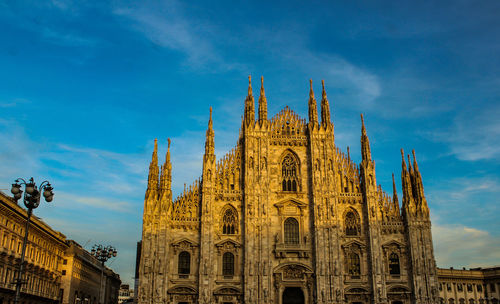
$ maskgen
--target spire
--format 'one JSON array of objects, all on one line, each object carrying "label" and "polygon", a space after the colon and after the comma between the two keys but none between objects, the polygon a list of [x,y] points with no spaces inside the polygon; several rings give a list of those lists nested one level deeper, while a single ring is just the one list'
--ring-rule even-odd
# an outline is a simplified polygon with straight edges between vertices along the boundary
[{"label": "spire", "polygon": [[405,163],[404,152],[402,148],[401,150],[402,162],[402,171],[401,176],[403,192],[403,199],[402,204],[405,211],[409,211],[413,213],[415,211],[415,207],[413,198],[413,194],[411,180],[409,171],[407,170],[406,161]]},{"label": "spire", "polygon": [[371,154],[369,141],[365,127],[363,114],[361,114],[362,129],[361,142],[361,147],[362,159],[367,161],[371,161]]},{"label": "spire", "polygon": [[415,197],[419,204],[418,205],[422,213],[423,214],[428,216],[429,214],[429,210],[427,202],[425,196],[424,192],[422,179],[418,166],[416,159],[415,152],[415,150],[412,150],[413,160],[414,173],[415,187]]},{"label": "spire", "polygon": [[347,151],[348,161],[349,165],[351,161],[350,154],[350,148],[351,147],[347,146]]},{"label": "spire", "polygon": [[171,141],[168,137],[168,146],[166,154],[165,162],[162,167],[161,175],[160,180],[160,192],[161,190],[160,196],[161,200],[162,210],[168,211],[170,209],[172,202],[172,193],[171,189],[172,177],[171,175],[172,171],[172,166],[170,160],[170,147]]},{"label": "spire", "polygon": [[322,80],[322,91],[321,110],[321,118],[322,120],[321,125],[325,127],[329,125],[330,121],[330,108],[325,89],[324,80]]},{"label": "spire", "polygon": [[254,123],[255,119],[255,103],[254,98],[252,92],[251,80],[251,76],[249,74],[248,79],[249,79],[248,94],[245,100],[245,109],[244,113],[245,125],[249,125]]},{"label": "spire", "polygon": [[264,84],[264,79],[262,75],[261,77],[261,85],[260,94],[258,102],[259,106],[258,111],[258,116],[259,124],[262,125],[266,120],[267,122],[267,100],[265,95]]},{"label": "spire", "polygon": [[145,193],[144,211],[144,215],[153,213],[156,206],[156,201],[158,197],[159,180],[158,179],[159,174],[157,148],[157,139],[155,139],[154,144],[154,150],[152,154],[152,159],[150,163],[148,176],[148,180],[147,189]]},{"label": "spire", "polygon": [[413,166],[416,174],[417,173],[419,174],[418,164],[417,163],[415,155],[415,151],[413,148],[412,153],[413,158],[414,162],[413,160]]},{"label": "spire", "polygon": [[398,215],[400,214],[399,205],[399,201],[398,199],[396,186],[395,181],[394,173],[392,173],[393,189],[393,213],[394,215]]},{"label": "spire", "polygon": [[205,152],[205,155],[213,155],[214,153],[214,135],[212,117],[212,107],[210,107],[210,114],[207,131],[206,132]]},{"label": "spire", "polygon": [[168,143],[168,146],[165,161],[161,168],[160,185],[160,189],[164,190],[165,189],[167,188],[167,184],[171,179],[171,173],[170,154],[170,146],[171,142],[169,138],[167,139]]},{"label": "spire", "polygon": [[313,90],[312,85],[312,78],[310,81],[310,89],[308,107],[309,105],[309,123],[314,127],[318,125],[318,117],[317,104],[315,99]]},{"label": "spire", "polygon": [[158,177],[159,173],[158,162],[158,153],[157,155],[158,148],[157,143],[157,139],[155,139],[154,142],[154,150],[152,154],[152,159],[149,167],[148,182],[148,190],[151,189],[157,189],[158,187]]}]

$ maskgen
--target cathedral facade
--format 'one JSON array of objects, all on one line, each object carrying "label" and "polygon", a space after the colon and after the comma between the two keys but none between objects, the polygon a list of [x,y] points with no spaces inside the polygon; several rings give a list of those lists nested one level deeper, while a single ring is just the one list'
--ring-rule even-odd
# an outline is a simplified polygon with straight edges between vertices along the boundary
[{"label": "cathedral facade", "polygon": [[364,122],[361,115],[361,164],[356,164],[335,145],[334,125],[330,117],[330,107],[323,83],[319,119],[318,107],[311,84],[308,105],[308,120],[302,119],[287,107],[268,120],[266,98],[262,78],[256,119],[255,102],[250,81],[246,97],[241,132],[235,148],[221,158],[214,155],[214,135],[211,108],[206,138],[201,177],[173,200],[171,188],[170,139],[164,164],[159,167],[156,140],[149,173],[144,205],[142,245],[139,273],[138,303],[165,303],[179,304],[194,303],[272,303],[276,304],[309,303],[438,303],[438,286],[431,232],[431,224],[421,176],[414,152],[412,161],[402,152],[402,204],[400,209],[393,175],[393,194],[389,195],[377,186],[374,161],[371,157],[370,145]]}]

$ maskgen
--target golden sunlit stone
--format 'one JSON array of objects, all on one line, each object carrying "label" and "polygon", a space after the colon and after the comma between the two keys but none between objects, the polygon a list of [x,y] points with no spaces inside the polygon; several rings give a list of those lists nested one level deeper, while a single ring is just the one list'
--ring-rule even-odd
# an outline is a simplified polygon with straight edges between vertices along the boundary
[{"label": "golden sunlit stone", "polygon": [[255,103],[250,82],[244,105],[242,128],[236,147],[224,156],[216,159],[214,152],[214,134],[211,108],[206,138],[201,178],[186,188],[176,199],[172,200],[170,147],[160,171],[158,161],[156,140],[150,168],[144,206],[142,249],[140,265],[139,303],[411,303],[438,303],[438,286],[431,234],[429,212],[416,159],[408,168],[403,157],[403,203],[400,211],[395,185],[392,197],[376,185],[375,162],[371,158],[370,145],[362,116],[361,148],[362,162],[357,165],[335,145],[329,105],[323,83],[320,122],[311,80],[308,122],[286,107],[271,119],[267,119],[267,103],[262,79],[258,105],[258,118],[255,120]]}]

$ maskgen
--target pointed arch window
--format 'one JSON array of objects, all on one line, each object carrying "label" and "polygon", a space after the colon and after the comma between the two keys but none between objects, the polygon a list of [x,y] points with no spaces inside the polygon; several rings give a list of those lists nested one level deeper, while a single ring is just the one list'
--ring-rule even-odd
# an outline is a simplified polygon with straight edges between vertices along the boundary
[{"label": "pointed arch window", "polygon": [[289,154],[284,157],[282,164],[282,191],[297,191],[298,187],[298,164],[296,159],[290,154]]},{"label": "pointed arch window", "polygon": [[178,273],[181,274],[189,274],[190,272],[190,263],[191,257],[190,253],[186,251],[182,251],[179,255],[178,260]]},{"label": "pointed arch window", "polygon": [[224,212],[222,222],[223,227],[222,228],[222,233],[228,235],[232,234],[236,234],[237,220],[237,216],[236,211],[232,208],[227,208]]},{"label": "pointed arch window", "polygon": [[285,244],[299,244],[299,225],[298,221],[294,218],[290,217],[285,220],[284,225],[284,238]]},{"label": "pointed arch window", "polygon": [[358,254],[354,252],[351,252],[348,257],[348,274],[352,276],[359,276],[361,272],[360,269],[360,259]]},{"label": "pointed arch window", "polygon": [[390,254],[389,259],[389,271],[391,275],[400,275],[400,263],[399,256],[395,253],[394,252]]},{"label": "pointed arch window", "polygon": [[345,220],[345,230],[346,235],[351,236],[355,236],[359,235],[360,231],[360,226],[358,216],[353,211],[349,211],[346,215]]},{"label": "pointed arch window", "polygon": [[225,252],[223,256],[223,275],[226,276],[233,276],[234,274],[234,255],[230,252]]}]

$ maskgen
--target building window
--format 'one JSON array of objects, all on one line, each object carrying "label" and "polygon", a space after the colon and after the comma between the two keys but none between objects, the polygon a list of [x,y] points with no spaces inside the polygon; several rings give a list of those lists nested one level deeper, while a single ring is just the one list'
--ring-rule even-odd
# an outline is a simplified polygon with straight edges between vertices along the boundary
[{"label": "building window", "polygon": [[439,283],[439,291],[442,291],[443,289],[443,283]]},{"label": "building window", "polygon": [[469,304],[475,304],[475,300],[473,299],[469,299]]},{"label": "building window", "polygon": [[462,292],[463,291],[463,287],[461,283],[457,283],[457,290],[458,292]]},{"label": "building window", "polygon": [[490,283],[490,292],[495,292],[496,290],[496,288],[495,283]]},{"label": "building window", "polygon": [[350,236],[354,236],[359,235],[360,230],[360,226],[359,221],[357,216],[354,211],[350,211],[346,214],[345,221],[345,225],[346,235]]},{"label": "building window", "polygon": [[360,274],[360,261],[359,256],[357,253],[351,252],[348,257],[348,274],[352,276],[359,276]]},{"label": "building window", "polygon": [[233,254],[229,252],[225,252],[223,256],[223,269],[222,269],[224,277],[225,276],[233,276],[234,274],[234,256]]},{"label": "building window", "polygon": [[294,218],[290,217],[285,220],[284,225],[284,238],[285,244],[299,244],[299,224],[297,220]]},{"label": "building window", "polygon": [[236,212],[233,208],[229,208],[225,210],[223,217],[223,234],[235,234],[236,232],[237,220],[237,216]]},{"label": "building window", "polygon": [[66,275],[66,270],[62,270],[62,274],[63,276]]},{"label": "building window", "polygon": [[473,291],[473,287],[472,284],[468,283],[470,284],[467,284],[467,290],[468,292],[472,292]]},{"label": "building window", "polygon": [[389,271],[391,275],[400,275],[400,267],[399,256],[395,253],[391,253],[391,254],[389,257]]},{"label": "building window", "polygon": [[293,156],[290,154],[283,159],[282,166],[282,191],[297,191],[298,181],[297,174],[298,176],[298,166],[297,162]]},{"label": "building window", "polygon": [[452,289],[451,288],[451,284],[449,283],[447,283],[447,291],[451,291]]},{"label": "building window", "polygon": [[189,274],[190,272],[190,253],[186,251],[184,251],[180,253],[178,259],[178,273],[181,274]]},{"label": "building window", "polygon": [[477,290],[478,292],[482,292],[482,285],[480,284],[477,285]]}]

